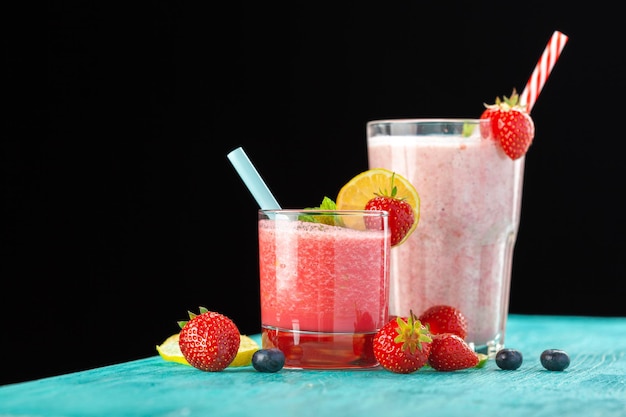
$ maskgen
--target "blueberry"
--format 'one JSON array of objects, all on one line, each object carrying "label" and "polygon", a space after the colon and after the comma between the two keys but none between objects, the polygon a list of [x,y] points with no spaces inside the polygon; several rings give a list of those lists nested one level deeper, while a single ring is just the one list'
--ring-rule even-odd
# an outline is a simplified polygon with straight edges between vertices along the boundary
[{"label": "blueberry", "polygon": [[253,354],[252,359],[252,364],[255,369],[260,372],[274,373],[278,371],[283,368],[285,362],[285,358],[284,353],[280,350],[276,348],[272,348],[268,349],[262,349],[258,350]]},{"label": "blueberry", "polygon": [[557,349],[548,349],[541,352],[540,359],[541,363],[544,368],[550,371],[562,371],[566,369],[570,364],[570,360],[569,356],[565,351]]},{"label": "blueberry", "polygon": [[505,348],[500,350],[496,353],[495,360],[498,367],[504,370],[514,370],[518,369],[521,365],[523,361],[523,357],[521,352],[517,350]]}]

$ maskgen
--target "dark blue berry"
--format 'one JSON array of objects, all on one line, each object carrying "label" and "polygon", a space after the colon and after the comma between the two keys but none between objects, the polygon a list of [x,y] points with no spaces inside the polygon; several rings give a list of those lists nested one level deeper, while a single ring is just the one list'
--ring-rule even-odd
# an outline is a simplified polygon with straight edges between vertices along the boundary
[{"label": "dark blue berry", "polygon": [[283,352],[276,348],[272,348],[268,349],[260,349],[255,352],[252,357],[252,364],[255,369],[260,372],[274,373],[282,369],[284,365],[285,361],[285,357]]},{"label": "dark blue berry", "polygon": [[504,370],[515,370],[519,368],[523,362],[523,358],[522,353],[517,350],[505,348],[500,350],[496,354],[495,360],[498,367]]},{"label": "dark blue berry", "polygon": [[547,349],[541,353],[540,358],[541,363],[544,368],[550,371],[562,371],[568,367],[570,363],[570,359],[568,354],[565,351],[557,349]]}]

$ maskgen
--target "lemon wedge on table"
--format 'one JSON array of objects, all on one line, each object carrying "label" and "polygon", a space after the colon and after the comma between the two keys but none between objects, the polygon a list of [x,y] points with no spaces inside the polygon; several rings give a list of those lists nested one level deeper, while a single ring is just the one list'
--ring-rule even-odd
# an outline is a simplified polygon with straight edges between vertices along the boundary
[{"label": "lemon wedge on table", "polygon": [[179,344],[179,335],[180,334],[176,333],[167,338],[161,345],[157,345],[156,348],[160,356],[165,360],[179,363],[187,365],[190,365],[184,357],[180,349]]},{"label": "lemon wedge on table", "polygon": [[420,198],[417,191],[410,181],[401,175],[384,168],[374,168],[365,171],[357,175],[347,182],[339,191],[336,201],[337,210],[361,210],[365,209],[367,203],[378,194],[392,195],[392,186],[396,188],[396,198],[405,200],[413,209],[415,221],[410,229],[399,244],[405,241],[416,228],[419,220],[420,210]]},{"label": "lemon wedge on table", "polygon": [[[191,366],[184,357],[179,346],[179,333],[176,333],[167,338],[162,344],[156,346],[157,351],[162,358],[167,361],[175,362]],[[260,347],[253,339],[246,335],[240,335],[240,345],[236,356],[229,366],[230,367],[238,367],[251,365],[253,355]]]},{"label": "lemon wedge on table", "polygon": [[240,345],[236,356],[229,366],[230,367],[238,367],[251,365],[252,361],[252,356],[260,347],[254,340],[248,336],[244,335],[240,335]]}]

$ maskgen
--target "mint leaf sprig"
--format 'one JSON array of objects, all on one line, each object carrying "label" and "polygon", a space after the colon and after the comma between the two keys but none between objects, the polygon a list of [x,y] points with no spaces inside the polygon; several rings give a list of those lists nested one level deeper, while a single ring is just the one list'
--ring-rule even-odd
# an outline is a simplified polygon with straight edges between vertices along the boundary
[{"label": "mint leaf sprig", "polygon": [[[323,214],[318,215],[314,214],[308,214],[306,215],[301,215],[297,218],[302,221],[317,223],[321,223],[333,226],[339,226],[344,227],[343,223],[339,217],[333,215]],[[306,208],[306,210],[336,210],[336,205],[335,201],[325,195],[319,207]]]}]

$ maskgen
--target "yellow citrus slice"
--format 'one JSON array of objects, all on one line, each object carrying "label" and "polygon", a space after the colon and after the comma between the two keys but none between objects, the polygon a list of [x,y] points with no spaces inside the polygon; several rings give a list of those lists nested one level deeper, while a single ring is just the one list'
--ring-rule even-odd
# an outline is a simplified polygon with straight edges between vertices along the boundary
[{"label": "yellow citrus slice", "polygon": [[[164,360],[190,365],[184,357],[179,346],[179,333],[176,333],[167,338],[161,345],[157,345],[156,348],[159,354]],[[234,367],[246,366],[251,365],[253,355],[260,347],[253,339],[246,335],[240,335],[240,345],[236,356],[233,361],[229,366]]]},{"label": "yellow citrus slice", "polygon": [[238,367],[251,365],[252,361],[252,357],[255,352],[260,349],[259,345],[251,338],[245,335],[240,335],[240,345],[236,356],[229,366],[232,367]]},{"label": "yellow citrus slice", "polygon": [[187,365],[190,365],[184,357],[180,349],[179,344],[179,333],[176,333],[167,338],[161,345],[157,345],[156,348],[160,356],[165,360],[179,363]]},{"label": "yellow citrus slice", "polygon": [[[417,226],[419,220],[420,208],[420,198],[416,189],[406,178],[399,174],[383,168],[374,168],[365,171],[355,176],[342,187],[339,192],[336,201],[337,210],[363,210],[368,202],[378,194],[391,195],[392,179],[393,176],[393,184],[397,189],[395,198],[403,199],[413,208],[415,220],[411,228],[400,242],[395,245],[396,246],[404,242],[410,236]],[[364,224],[349,224],[348,226],[359,229],[364,229]]]}]

